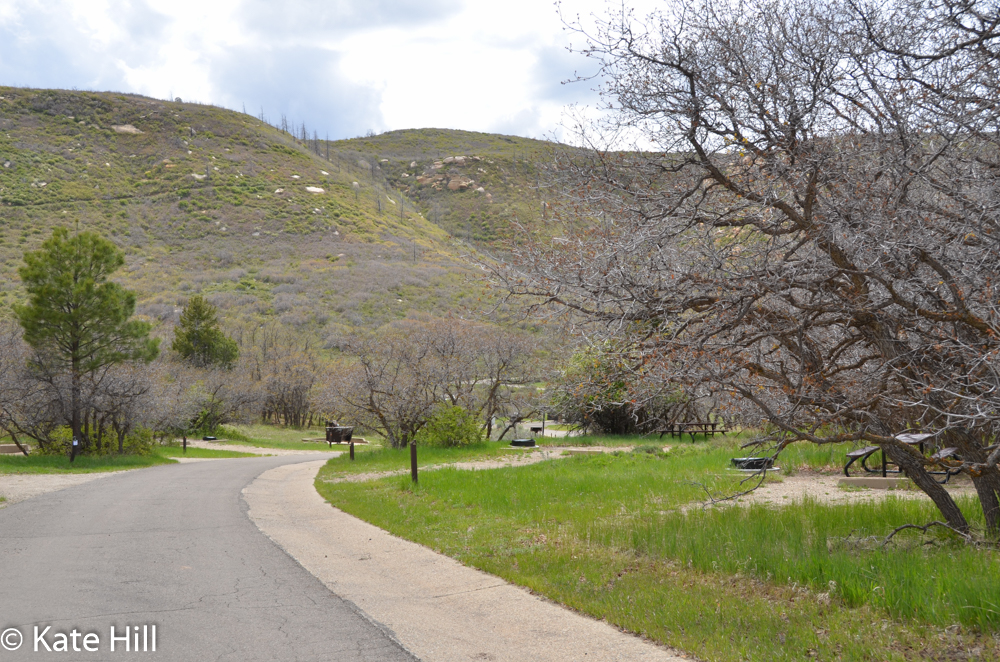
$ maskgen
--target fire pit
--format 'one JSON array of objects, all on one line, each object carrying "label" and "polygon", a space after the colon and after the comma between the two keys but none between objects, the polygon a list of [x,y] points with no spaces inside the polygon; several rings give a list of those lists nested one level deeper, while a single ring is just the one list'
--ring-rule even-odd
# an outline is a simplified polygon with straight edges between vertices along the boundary
[{"label": "fire pit", "polygon": [[773,469],[773,458],[769,457],[744,457],[742,458],[732,458],[731,462],[734,468],[745,471],[757,471]]}]

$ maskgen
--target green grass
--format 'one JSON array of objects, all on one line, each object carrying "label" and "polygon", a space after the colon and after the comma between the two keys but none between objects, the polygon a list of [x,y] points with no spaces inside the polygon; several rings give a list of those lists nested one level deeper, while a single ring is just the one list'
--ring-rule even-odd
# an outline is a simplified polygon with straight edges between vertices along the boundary
[{"label": "green grass", "polygon": [[175,463],[173,459],[156,454],[150,455],[132,455],[78,456],[72,464],[66,456],[53,456],[33,455],[26,457],[22,455],[0,455],[0,474],[20,474],[83,473],[106,472],[149,467],[157,465]]},{"label": "green grass", "polygon": [[[415,489],[404,476],[365,483],[325,483],[341,468],[342,460],[331,461],[318,475],[317,490],[337,507],[403,537],[425,545],[591,615],[709,660],[858,660],[951,659],[975,649],[977,659],[1000,659],[997,635],[1000,630],[1000,557],[996,552],[969,548],[943,535],[922,536],[903,534],[885,551],[877,543],[899,523],[929,521],[938,517],[929,503],[891,498],[878,504],[828,505],[806,502],[780,508],[680,509],[703,495],[703,487],[721,493],[733,490],[739,478],[725,469],[734,446],[711,444],[678,445],[667,455],[625,454],[571,458],[523,467],[473,472],[444,469],[424,474]],[[971,521],[980,524],[974,503],[961,503]]]},{"label": "green grass", "polygon": [[[378,446],[370,447],[356,445],[356,459],[352,462],[347,454],[330,460],[321,474],[328,479],[340,474],[346,474],[406,470],[410,468],[410,449],[396,449]],[[508,445],[494,442],[487,442],[458,448],[418,447],[418,470],[429,466],[476,460],[498,459],[522,452],[539,452],[537,451],[514,451],[502,450]]]},{"label": "green grass", "polygon": [[[254,425],[225,425],[220,427],[215,436],[219,437],[216,443],[229,444],[236,446],[283,449],[288,450],[331,450],[330,446],[325,442],[301,442],[302,438],[323,438],[325,434],[324,428],[299,429],[287,427],[258,424]],[[334,446],[332,450],[345,450],[346,446]]]}]

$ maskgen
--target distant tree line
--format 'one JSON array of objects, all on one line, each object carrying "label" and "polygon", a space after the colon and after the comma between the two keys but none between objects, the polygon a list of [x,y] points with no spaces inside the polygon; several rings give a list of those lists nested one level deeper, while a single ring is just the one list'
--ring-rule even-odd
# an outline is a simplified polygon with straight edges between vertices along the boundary
[{"label": "distant tree line", "polygon": [[[533,346],[523,334],[465,320],[411,319],[343,338],[335,361],[322,354],[313,338],[272,321],[223,322],[217,308],[201,295],[190,296],[175,327],[153,329],[149,323],[134,319],[135,295],[110,279],[125,260],[121,251],[98,234],[57,229],[39,250],[26,253],[21,275],[29,297],[13,309],[15,319],[0,322],[0,430],[25,450],[29,443],[42,453],[65,453],[75,438],[80,453],[141,452],[152,440],[211,431],[226,423],[258,421],[304,428],[334,418],[384,435],[393,446],[406,445],[435,415],[453,422],[472,421],[484,437],[508,434],[518,422],[540,410],[538,391],[526,386],[533,373]],[[173,335],[167,352],[160,351],[160,337]]]}]

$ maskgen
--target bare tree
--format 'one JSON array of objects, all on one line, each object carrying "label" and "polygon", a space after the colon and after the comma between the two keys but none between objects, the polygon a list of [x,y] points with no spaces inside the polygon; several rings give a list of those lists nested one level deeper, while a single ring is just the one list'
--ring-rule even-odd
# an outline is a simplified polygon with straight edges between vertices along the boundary
[{"label": "bare tree", "polygon": [[310,426],[315,409],[313,388],[321,369],[319,358],[310,338],[296,333],[277,323],[260,325],[253,324],[235,328],[233,335],[242,354],[246,356],[247,377],[255,384],[259,392],[259,415],[262,420],[299,427]]},{"label": "bare tree", "polygon": [[532,368],[530,343],[521,335],[492,326],[460,320],[409,319],[384,327],[374,334],[349,337],[341,346],[351,358],[335,368],[324,388],[327,408],[341,417],[379,431],[397,448],[406,445],[421,428],[436,405],[443,403],[463,407],[479,420],[487,435],[492,434],[495,416],[508,416],[518,388],[528,381]]},{"label": "bare tree", "polygon": [[[597,26],[585,51],[601,65],[612,111],[607,125],[582,127],[595,149],[564,168],[579,213],[554,229],[556,241],[515,244],[512,258],[495,269],[495,277],[513,295],[575,315],[595,338],[616,337],[630,370],[642,376],[640,398],[680,387],[692,398],[709,397],[748,420],[774,425],[774,453],[796,440],[824,443],[862,441],[880,446],[933,500],[953,529],[967,531],[968,523],[949,495],[926,470],[934,462],[966,471],[976,483],[990,536],[1000,533],[1000,451],[993,443],[1000,426],[1000,247],[999,242],[1000,102],[997,5],[946,0],[937,3],[768,0],[738,4],[705,0],[692,6],[680,2],[642,22],[625,10]],[[894,437],[913,424],[934,432],[937,446],[956,449],[929,459]],[[601,131],[642,140],[641,150],[608,152]]]}]

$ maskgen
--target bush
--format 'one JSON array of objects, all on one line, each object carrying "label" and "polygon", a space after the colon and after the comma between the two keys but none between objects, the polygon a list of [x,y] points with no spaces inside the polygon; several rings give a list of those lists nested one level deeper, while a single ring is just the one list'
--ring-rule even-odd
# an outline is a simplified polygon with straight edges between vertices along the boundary
[{"label": "bush", "polygon": [[72,431],[70,427],[66,426],[61,426],[54,429],[48,436],[47,444],[36,444],[32,450],[32,455],[68,455],[72,439]]},{"label": "bush", "polygon": [[[154,444],[154,436],[152,431],[146,428],[139,428],[128,433],[123,442],[123,450],[125,455],[151,455]],[[108,454],[117,454],[117,446],[116,439],[114,439]]]},{"label": "bush", "polygon": [[447,406],[443,405],[436,408],[424,426],[415,436],[415,440],[418,445],[433,447],[459,447],[484,442],[484,434],[481,427],[472,415],[461,406]]},{"label": "bush", "polygon": [[[32,449],[32,455],[47,455],[52,456],[69,455],[72,441],[72,429],[68,426],[60,426],[52,431],[49,436],[49,441],[45,445],[35,444]],[[123,441],[123,455],[150,455],[154,445],[153,431],[145,428],[138,428],[128,433]],[[106,430],[103,439],[102,447],[99,451],[92,443],[90,448],[80,454],[96,456],[118,455],[118,437],[112,430]]]}]

